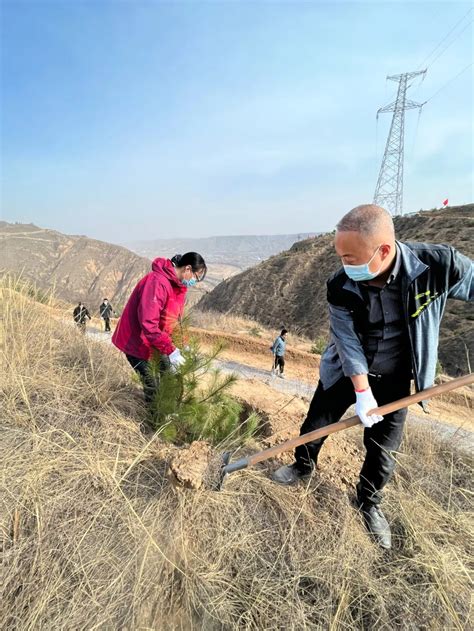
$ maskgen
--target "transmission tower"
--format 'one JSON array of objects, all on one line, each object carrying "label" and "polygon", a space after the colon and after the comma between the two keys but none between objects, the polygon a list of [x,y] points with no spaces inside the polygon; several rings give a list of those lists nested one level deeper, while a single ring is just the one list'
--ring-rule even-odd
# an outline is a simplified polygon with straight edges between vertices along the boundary
[{"label": "transmission tower", "polygon": [[393,116],[374,195],[374,203],[384,207],[394,215],[403,215],[403,178],[404,156],[404,135],[405,111],[410,109],[421,108],[425,103],[417,103],[406,98],[407,90],[412,85],[407,82],[418,76],[426,74],[426,70],[389,76],[387,80],[398,82],[398,89],[395,101],[377,111],[377,121],[380,114],[384,113],[393,112]]}]

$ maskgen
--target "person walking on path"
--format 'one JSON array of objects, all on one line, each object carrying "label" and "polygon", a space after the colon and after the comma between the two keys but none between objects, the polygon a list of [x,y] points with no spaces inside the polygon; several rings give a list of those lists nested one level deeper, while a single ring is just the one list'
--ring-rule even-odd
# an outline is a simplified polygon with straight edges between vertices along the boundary
[{"label": "person walking on path", "polygon": [[284,378],[283,372],[284,374],[285,361],[284,357],[286,348],[286,338],[287,330],[283,328],[279,336],[275,340],[270,348],[274,356],[274,360],[273,365],[272,374],[278,374],[279,378]]},{"label": "person walking on path", "polygon": [[104,320],[104,328],[105,332],[111,332],[110,321],[112,314],[116,314],[115,313],[112,306],[109,302],[107,298],[104,298],[102,303],[99,308],[100,317]]},{"label": "person walking on path", "polygon": [[174,329],[182,317],[188,288],[203,280],[207,271],[206,263],[200,254],[192,252],[182,255],[177,255],[171,259],[157,258],[152,262],[152,271],[139,281],[132,293],[125,307],[112,337],[112,343],[125,354],[129,363],[141,378],[143,384],[145,400],[149,404],[153,404],[159,384],[159,378],[153,374],[150,363],[153,354],[157,352],[160,356],[160,371],[170,369],[176,372],[185,361],[180,349],[175,346],[171,338]]},{"label": "person walking on path", "polygon": [[[473,262],[450,246],[396,241],[392,216],[381,207],[370,204],[356,207],[344,216],[338,224],[335,235],[335,249],[344,266],[327,281],[331,340],[321,358],[320,379],[306,418],[301,428],[303,434],[338,421],[352,403],[364,427],[364,443],[366,454],[357,486],[357,501],[369,531],[383,548],[391,548],[391,528],[380,508],[382,490],[392,477],[395,466],[394,454],[400,447],[407,410],[403,409],[384,416],[370,413],[374,408],[409,395],[412,378],[417,392],[434,384],[440,323],[448,298],[470,301],[474,299]],[[282,484],[291,484],[311,473],[315,466],[324,438],[296,448],[294,464],[279,468],[272,478]]]},{"label": "person walking on path", "polygon": [[91,321],[91,317],[88,310],[82,302],[79,302],[75,308],[73,312],[73,317],[76,324],[81,332],[85,334],[86,328],[86,317]]}]

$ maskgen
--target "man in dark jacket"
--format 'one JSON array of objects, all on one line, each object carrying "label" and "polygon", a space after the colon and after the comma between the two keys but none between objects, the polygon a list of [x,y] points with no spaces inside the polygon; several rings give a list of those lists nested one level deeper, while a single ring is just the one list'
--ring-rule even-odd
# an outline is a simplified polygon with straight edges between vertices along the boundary
[{"label": "man in dark jacket", "polygon": [[86,326],[86,317],[91,321],[91,317],[88,310],[82,302],[79,302],[75,308],[73,312],[73,318],[81,332],[85,334]]},{"label": "man in dark jacket", "polygon": [[[373,413],[374,408],[409,395],[412,378],[418,392],[433,384],[436,370],[439,329],[447,298],[473,301],[473,262],[450,246],[396,242],[392,217],[386,210],[374,205],[362,205],[351,210],[338,224],[335,237],[335,248],[344,266],[327,281],[327,297],[329,305],[331,340],[321,359],[319,383],[301,430],[302,434],[338,421],[352,403],[364,426],[364,441],[366,455],[357,487],[357,499],[367,526],[382,547],[391,548],[390,526],[379,508],[383,489],[392,476],[396,462],[392,454],[399,450],[407,409],[382,416]],[[281,467],[274,475],[274,480],[282,484],[291,484],[311,473],[323,443],[323,439],[296,448],[294,465]]]},{"label": "man in dark jacket", "polygon": [[102,303],[99,308],[100,317],[104,320],[105,333],[111,331],[110,323],[110,319],[115,312],[114,311],[112,306],[109,302],[107,298],[104,298]]}]

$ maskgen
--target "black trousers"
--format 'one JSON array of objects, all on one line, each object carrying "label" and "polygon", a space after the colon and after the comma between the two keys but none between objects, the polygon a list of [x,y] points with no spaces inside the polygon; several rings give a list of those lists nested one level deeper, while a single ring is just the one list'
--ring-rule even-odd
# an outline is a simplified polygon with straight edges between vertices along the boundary
[{"label": "black trousers", "polygon": [[[364,429],[364,445],[366,449],[366,456],[360,474],[360,478],[357,488],[358,501],[365,506],[378,505],[382,498],[382,490],[392,477],[395,466],[395,460],[392,453],[398,450],[401,443],[407,412],[405,408],[396,412],[385,415],[383,420],[372,427]],[[339,421],[351,404],[355,403],[355,392],[350,378],[344,377],[325,391],[320,381],[314,395],[306,418],[301,428],[300,435]],[[369,377],[370,386],[379,405],[385,404],[409,395],[411,375],[391,375],[378,378]],[[309,472],[317,461],[318,455],[325,440],[323,438],[308,444],[297,447],[295,451],[296,465],[301,472]]]},{"label": "black trousers", "polygon": [[152,404],[154,400],[159,387],[160,380],[158,375],[154,375],[149,362],[146,360],[140,359],[127,354],[126,356],[128,361],[137,374],[139,375],[143,385],[144,394],[145,400],[147,404]]},{"label": "black trousers", "polygon": [[111,331],[110,322],[110,318],[106,317],[104,317],[105,332],[109,332]]},{"label": "black trousers", "polygon": [[274,368],[274,370],[280,369],[280,374],[283,374],[285,365],[285,361],[283,356],[281,356],[275,355]]}]

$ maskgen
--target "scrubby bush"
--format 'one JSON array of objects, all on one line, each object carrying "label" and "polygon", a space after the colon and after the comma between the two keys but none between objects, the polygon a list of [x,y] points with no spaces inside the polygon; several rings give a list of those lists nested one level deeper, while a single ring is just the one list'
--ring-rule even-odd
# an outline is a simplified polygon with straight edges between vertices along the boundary
[{"label": "scrubby bush", "polygon": [[311,353],[321,355],[324,351],[327,345],[327,341],[324,337],[320,336],[314,341],[314,342],[311,347]]}]

